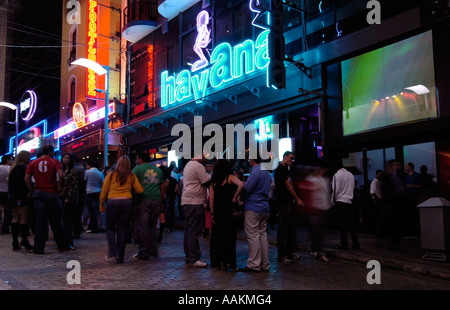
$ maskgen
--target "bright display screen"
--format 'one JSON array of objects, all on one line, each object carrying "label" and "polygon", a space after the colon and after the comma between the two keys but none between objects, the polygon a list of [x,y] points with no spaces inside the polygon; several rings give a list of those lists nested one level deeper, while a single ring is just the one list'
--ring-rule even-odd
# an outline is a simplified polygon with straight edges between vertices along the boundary
[{"label": "bright display screen", "polygon": [[341,62],[342,76],[343,116],[343,135],[349,135],[364,132],[379,128],[410,122],[429,119],[437,117],[437,107],[432,40],[432,32],[428,31],[410,38]]}]

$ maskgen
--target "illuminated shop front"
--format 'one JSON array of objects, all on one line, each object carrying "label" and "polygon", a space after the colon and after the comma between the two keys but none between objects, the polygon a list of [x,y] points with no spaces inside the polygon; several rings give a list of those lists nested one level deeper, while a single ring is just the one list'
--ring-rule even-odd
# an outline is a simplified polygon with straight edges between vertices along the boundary
[{"label": "illuminated shop front", "polygon": [[[270,124],[278,124],[280,129],[279,138],[291,138],[291,150],[298,152],[298,157],[312,164],[320,160],[313,142],[321,143],[319,116],[321,98],[321,74],[319,66],[310,69],[314,75],[309,77],[293,64],[286,65],[286,89],[277,89],[269,85],[268,30],[253,25],[256,14],[250,7],[251,1],[236,1],[230,6],[217,2],[206,5],[201,1],[195,1],[180,14],[180,18],[169,18],[167,31],[159,27],[130,46],[130,122],[115,130],[126,138],[132,156],[137,152],[155,150],[163,159],[154,159],[170,165],[169,152],[178,136],[172,134],[171,130],[177,124],[186,124],[192,128],[194,124],[194,117],[202,116],[203,126],[213,123],[225,128],[227,124],[253,124],[257,129],[257,136],[251,138],[258,141],[272,140]],[[224,137],[223,150],[237,149],[236,145],[228,145]],[[290,48],[291,55],[295,57],[299,50]],[[163,13],[166,8],[163,0],[159,7]],[[300,25],[297,21],[291,25],[292,29]],[[300,86],[312,92],[299,91]],[[251,144],[246,139],[246,149]],[[209,139],[205,135],[203,142]]]},{"label": "illuminated shop front", "polygon": [[[73,114],[73,121],[64,126],[57,129],[54,133],[54,138],[61,140],[61,153],[69,152],[75,154],[78,160],[85,161],[92,159],[96,160],[101,167],[103,167],[104,137],[104,132],[103,128],[104,122],[104,112],[103,108],[92,111],[87,115],[83,105],[75,102]],[[110,133],[108,139],[109,161],[114,163],[121,154],[120,150],[121,138],[118,134]],[[122,118],[123,112],[123,105],[119,103],[111,103],[109,106],[109,119],[110,127],[120,126],[123,122]]]},{"label": "illuminated shop front", "polygon": [[379,169],[385,171],[389,160],[399,161],[401,171],[405,170],[405,165],[410,162],[414,164],[416,173],[420,173],[424,168],[434,181],[433,189],[419,195],[421,199],[438,196],[449,198],[450,189],[447,154],[450,147],[448,120],[450,116],[449,104],[450,98],[445,90],[448,86],[447,76],[450,69],[446,57],[442,53],[442,38],[448,35],[448,30],[437,26],[432,29],[418,28],[384,43],[380,46],[368,47],[355,54],[345,56],[329,63],[326,67],[328,90],[328,108],[325,114],[326,122],[327,152],[337,158],[342,157],[345,165],[354,173],[358,194],[356,199],[361,211],[364,228],[368,231],[373,228],[374,222],[371,218],[369,186]]},{"label": "illuminated shop front", "polygon": [[[60,148],[59,139],[55,137],[54,132],[48,133],[47,130],[47,119],[37,123],[23,131],[18,134],[18,153],[21,151],[27,151],[31,153],[31,159],[35,159],[39,153],[42,153],[42,147],[45,145],[53,145],[55,152],[56,156],[60,155],[59,152]],[[15,154],[15,136],[11,136],[9,140],[9,145],[8,152],[1,156],[7,155],[11,155]]]}]

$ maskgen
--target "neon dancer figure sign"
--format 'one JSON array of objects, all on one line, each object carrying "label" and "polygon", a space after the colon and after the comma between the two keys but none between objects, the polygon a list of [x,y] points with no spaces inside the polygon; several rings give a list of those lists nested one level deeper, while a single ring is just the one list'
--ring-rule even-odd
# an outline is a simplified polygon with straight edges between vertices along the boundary
[{"label": "neon dancer figure sign", "polygon": [[206,11],[201,11],[197,17],[197,27],[198,35],[195,44],[193,48],[197,55],[199,56],[200,60],[196,61],[192,66],[191,71],[194,72],[207,66],[209,63],[205,55],[203,50],[206,49],[211,40],[210,38],[211,32],[208,28],[209,18],[209,13]]}]

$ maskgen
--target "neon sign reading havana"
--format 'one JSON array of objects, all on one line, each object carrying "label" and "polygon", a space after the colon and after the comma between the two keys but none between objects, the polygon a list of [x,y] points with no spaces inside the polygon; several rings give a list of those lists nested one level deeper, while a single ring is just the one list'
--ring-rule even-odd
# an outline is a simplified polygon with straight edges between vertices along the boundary
[{"label": "neon sign reading havana", "polygon": [[270,61],[268,54],[268,38],[269,30],[266,30],[257,37],[256,41],[248,40],[233,47],[228,43],[222,43],[215,47],[211,54],[210,61],[211,66],[197,74],[192,76],[190,70],[184,70],[172,76],[167,71],[161,72],[161,108],[178,103],[194,95],[197,104],[207,95],[207,89],[215,89],[224,87],[234,80],[256,71],[266,69]]}]

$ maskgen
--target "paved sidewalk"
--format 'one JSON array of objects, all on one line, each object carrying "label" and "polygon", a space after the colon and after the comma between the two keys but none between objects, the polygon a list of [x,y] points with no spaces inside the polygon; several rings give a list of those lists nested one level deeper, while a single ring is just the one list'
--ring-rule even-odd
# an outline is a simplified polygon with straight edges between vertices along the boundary
[{"label": "paved sidewalk", "polygon": [[[340,243],[340,235],[338,231],[331,230],[327,234],[324,241],[324,250],[330,258],[334,258],[348,260],[361,263],[365,265],[371,260],[375,260],[379,261],[382,268],[384,267],[446,280],[450,280],[450,262],[443,262],[426,260],[422,258],[426,252],[421,247],[421,238],[409,237],[402,238],[400,249],[395,251],[390,249],[390,238],[378,238],[374,235],[370,234],[358,234],[359,240],[362,248],[358,250],[351,249],[351,239],[349,235],[350,250],[346,251],[335,249]],[[308,229],[297,225],[297,249],[308,254],[310,250],[310,243]],[[274,229],[269,229],[268,237],[270,245],[276,246],[277,242],[277,232],[276,225]],[[238,239],[242,240],[246,240],[245,230],[241,229],[238,232]],[[176,223],[177,227],[184,228],[184,220],[177,219]]]}]

